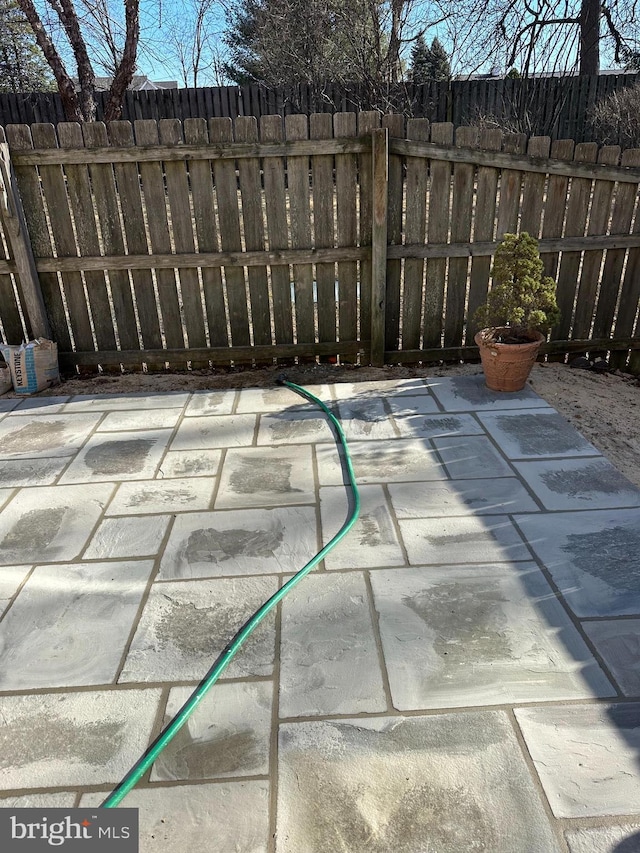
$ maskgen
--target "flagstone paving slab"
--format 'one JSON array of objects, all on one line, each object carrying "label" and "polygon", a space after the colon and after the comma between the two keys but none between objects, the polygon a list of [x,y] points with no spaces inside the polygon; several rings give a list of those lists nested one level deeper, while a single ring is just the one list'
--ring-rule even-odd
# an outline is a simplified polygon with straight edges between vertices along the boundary
[{"label": "flagstone paving slab", "polygon": [[[154,583],[144,609],[120,678],[120,682],[145,681],[197,681],[202,678],[237,631],[259,606],[278,590],[276,577],[256,577],[163,583]],[[274,617],[267,617],[248,638],[223,674],[223,678],[271,676],[274,663],[275,625]]]},{"label": "flagstone paving slab", "polygon": [[[447,480],[447,473],[428,441],[419,439],[410,440],[400,439],[391,441],[350,442],[349,447],[355,474],[358,484],[401,482],[417,480],[424,481]],[[336,446],[316,447],[319,480],[321,485],[341,485],[344,481],[344,471]]]},{"label": "flagstone paving slab", "polygon": [[626,825],[567,831],[565,834],[570,853],[637,853],[640,849],[640,824],[624,824]]},{"label": "flagstone paving slab", "polygon": [[416,565],[499,562],[505,562],[530,559],[530,554],[510,520],[503,516],[490,516],[445,517],[421,519],[399,519],[399,525],[410,563]]},{"label": "flagstone paving slab", "polygon": [[290,593],[283,603],[279,713],[281,717],[305,716],[385,711],[387,707],[364,577],[359,573],[312,575]]},{"label": "flagstone paving slab", "polygon": [[624,694],[631,697],[640,697],[640,619],[616,619],[618,620],[590,621],[584,622],[582,627],[612,673]]},{"label": "flagstone paving slab", "polygon": [[440,853],[485,850],[495,853],[556,853],[559,849],[506,715],[500,711],[431,716],[366,718],[284,724],[280,726],[277,853],[323,853],[336,850],[352,853],[422,853],[432,848]]},{"label": "flagstone paving slab", "polygon": [[21,400],[18,398],[10,398],[12,399],[0,400],[0,413],[6,413],[10,412],[16,408],[20,404]]},{"label": "flagstone paving slab", "polygon": [[21,566],[5,566],[0,569],[0,616],[6,608],[9,602],[14,595],[32,567],[27,565]]},{"label": "flagstone paving slab", "polygon": [[114,483],[98,483],[89,485],[75,485],[31,488],[19,491],[0,514],[0,565],[70,561],[79,556],[114,489]]},{"label": "flagstone paving slab", "polygon": [[590,443],[553,408],[533,411],[529,410],[495,413],[480,413],[478,417],[488,432],[500,447],[504,454],[511,459],[522,459],[544,457],[567,457],[599,455],[599,451]]},{"label": "flagstone paving slab", "polygon": [[142,430],[171,428],[175,427],[181,414],[181,410],[177,408],[169,408],[124,412],[111,412],[106,415],[97,428],[97,432],[119,432],[131,430]]},{"label": "flagstone paving slab", "polygon": [[73,792],[59,792],[61,793],[42,794],[28,794],[23,796],[5,797],[0,799],[0,808],[73,808],[77,795]]},{"label": "flagstone paving slab", "polygon": [[[311,401],[307,401],[300,395],[286,387],[276,387],[272,388],[259,388],[241,389],[237,407],[237,413],[272,413],[292,415],[307,412],[317,412],[319,407]],[[329,386],[325,384],[317,385],[305,384],[304,388],[326,404],[330,403],[332,398]]]},{"label": "flagstone paving slab", "polygon": [[[385,495],[381,485],[366,485],[360,487],[361,509],[359,517],[351,531],[325,558],[326,569],[363,568],[381,566],[405,565],[405,560]],[[348,497],[343,487],[322,487],[320,491],[320,504],[323,534],[324,545],[339,531],[349,513]]]},{"label": "flagstone paving slab", "polygon": [[440,483],[427,482],[389,483],[389,490],[393,507],[398,518],[418,518],[480,514],[507,514],[539,511],[539,507],[518,479],[514,478],[496,478]]},{"label": "flagstone paving slab", "polygon": [[154,563],[150,561],[140,562],[77,563],[72,565],[38,566],[30,576],[7,615],[0,623],[0,690],[20,690],[105,684],[114,680],[143,594]]},{"label": "flagstone paving slab", "polygon": [[114,394],[76,395],[66,404],[64,409],[65,413],[95,411],[125,411],[130,410],[135,411],[178,407],[183,408],[186,404],[190,396],[188,392],[166,392],[151,394],[141,393]]},{"label": "flagstone paving slab", "polygon": [[172,435],[172,430],[149,430],[144,432],[139,431],[96,434],[89,439],[60,479],[60,484],[79,483],[92,483],[116,479],[122,480],[148,479],[154,476],[166,446]]},{"label": "flagstone paving slab", "polygon": [[140,755],[148,745],[161,694],[159,689],[138,690],[134,689],[85,692],[0,696],[0,716],[4,722],[0,730],[0,790],[109,784],[118,782],[130,767],[132,758]]},{"label": "flagstone paving slab", "polygon": [[382,399],[368,399],[360,397],[354,399],[340,400],[338,406],[343,429],[348,441],[384,439],[392,439],[398,436],[395,426],[385,410]]},{"label": "flagstone paving slab", "polygon": [[333,445],[335,439],[327,417],[318,414],[315,406],[313,411],[304,411],[300,413],[290,412],[289,410],[279,413],[261,415],[257,445],[271,445],[305,443],[328,442]]},{"label": "flagstone paving slab", "polygon": [[101,522],[83,555],[84,559],[107,559],[152,556],[156,555],[160,550],[164,536],[171,519],[169,515],[152,516],[125,518],[107,518]]},{"label": "flagstone paving slab", "polygon": [[223,509],[259,506],[279,506],[291,504],[310,504],[316,501],[311,448],[307,446],[291,446],[287,447],[233,448],[227,451],[221,475],[220,486],[215,505],[216,509]]},{"label": "flagstone paving slab", "polygon": [[394,417],[417,415],[425,415],[439,413],[441,410],[434,398],[429,395],[411,397],[407,396],[390,397],[387,402]]},{"label": "flagstone paving slab", "polygon": [[282,508],[192,513],[180,515],[175,520],[160,568],[160,576],[164,579],[175,579],[288,572],[300,570],[318,551],[315,507],[288,507]]},{"label": "flagstone paving slab", "polygon": [[468,414],[447,414],[443,413],[436,415],[398,415],[394,409],[395,401],[391,400],[390,404],[394,413],[394,421],[402,437],[412,437],[433,438],[457,435],[484,435],[483,428],[473,416]]},{"label": "flagstone paving slab", "polygon": [[[205,696],[192,716],[154,763],[150,777],[151,781],[223,779],[230,777],[268,775],[272,716],[273,682],[244,683],[222,683]],[[191,695],[192,688],[178,687],[171,690],[167,704],[164,725],[169,723]]]},{"label": "flagstone paving slab", "polygon": [[34,416],[30,413],[5,419],[0,424],[0,456],[3,460],[51,457],[69,457],[74,455],[98,423],[100,416],[95,414],[72,416],[67,414]]},{"label": "flagstone paving slab", "polygon": [[638,753],[640,749],[640,705],[632,703],[607,705],[575,705],[568,707],[519,708],[514,711],[554,815],[564,818],[629,814],[637,810],[640,799],[640,769],[638,765]]},{"label": "flagstone paving slab", "polygon": [[594,695],[610,697],[616,694],[537,567],[530,564],[518,566],[492,566],[417,568],[373,572],[371,579],[394,706],[399,710],[476,706],[542,700],[589,698]]},{"label": "flagstone paving slab", "polygon": [[227,415],[231,413],[235,400],[236,392],[232,390],[230,391],[198,391],[194,392],[186,408],[185,413],[186,417],[195,416]]},{"label": "flagstone paving slab", "polygon": [[449,475],[453,479],[469,479],[495,477],[506,477],[513,476],[514,471],[506,461],[498,452],[487,437],[475,436],[453,436],[433,439],[433,443],[441,458]]},{"label": "flagstone paving slab", "polygon": [[426,379],[416,377],[416,378],[393,380],[367,381],[352,383],[337,383],[332,386],[337,400],[370,400],[383,399],[387,400],[405,397],[424,396],[431,396]]},{"label": "flagstone paving slab", "polygon": [[179,427],[176,434],[171,443],[170,450],[174,451],[210,449],[239,446],[248,446],[253,443],[256,421],[256,415],[249,414],[245,415],[231,415],[185,418]]},{"label": "flagstone paving slab", "polygon": [[446,412],[485,411],[499,411],[505,409],[524,409],[544,407],[548,409],[548,403],[540,397],[528,386],[518,392],[504,393],[491,391],[485,384],[484,374],[473,376],[443,377],[428,379],[426,384],[429,390],[439,402]]},{"label": "flagstone paving slab", "polygon": [[216,478],[186,478],[144,480],[121,484],[107,510],[107,515],[122,515],[175,512],[206,510],[210,508],[216,483]]},{"label": "flagstone paving slab", "polygon": [[607,510],[516,516],[516,522],[533,550],[551,574],[560,591],[575,614],[580,617],[601,617],[640,614],[640,509]]},{"label": "flagstone paving slab", "polygon": [[[269,783],[262,780],[245,781],[135,790],[127,797],[126,806],[139,809],[140,833],[140,853],[184,853],[191,850],[206,850],[210,838],[215,846],[208,847],[214,853],[267,853],[269,836]],[[80,806],[98,806],[108,794],[107,790],[102,794],[86,794],[81,801]]]},{"label": "flagstone paving slab", "polygon": [[24,399],[18,401],[18,405],[13,410],[14,413],[19,414],[27,411],[31,414],[52,414],[60,412],[64,404],[71,399],[71,395],[60,395],[56,396],[44,397],[35,396]]},{"label": "flagstone paving slab", "polygon": [[208,476],[213,476],[217,474],[220,463],[222,450],[196,450],[167,452],[156,475],[156,479],[161,479]]},{"label": "flagstone paving slab", "polygon": [[514,462],[518,472],[540,499],[545,507],[550,510],[587,509],[602,509],[618,507],[640,506],[640,489],[633,485],[610,463],[601,457],[586,459],[545,460],[534,462]]},{"label": "flagstone paving slab", "polygon": [[48,485],[54,482],[69,463],[69,459],[65,457],[55,457],[53,458],[25,459],[8,461],[0,461],[0,487],[15,487]]}]

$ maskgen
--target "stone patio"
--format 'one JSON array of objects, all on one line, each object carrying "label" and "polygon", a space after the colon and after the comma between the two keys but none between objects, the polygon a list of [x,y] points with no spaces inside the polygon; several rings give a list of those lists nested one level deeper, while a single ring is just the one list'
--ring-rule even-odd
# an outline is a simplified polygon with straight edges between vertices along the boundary
[{"label": "stone patio", "polygon": [[[353,531],[259,628],[188,723],[124,805],[140,808],[142,853],[179,853],[194,848],[219,853],[625,853],[640,851],[640,492],[531,389],[504,397],[487,391],[480,376],[310,387],[342,417],[361,489],[362,514]],[[0,402],[0,806],[97,806],[181,705],[241,623],[339,530],[349,508],[332,431],[318,411],[285,388],[238,391],[41,398]]]}]

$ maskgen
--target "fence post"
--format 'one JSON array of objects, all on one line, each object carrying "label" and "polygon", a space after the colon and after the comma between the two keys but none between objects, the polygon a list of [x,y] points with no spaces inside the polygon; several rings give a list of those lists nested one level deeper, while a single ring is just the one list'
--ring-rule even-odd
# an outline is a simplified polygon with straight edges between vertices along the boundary
[{"label": "fence post", "polygon": [[372,131],[372,190],[373,194],[372,217],[372,260],[371,299],[371,353],[370,358],[372,366],[384,366],[385,331],[386,272],[387,262],[387,218],[388,196],[388,165],[389,161],[388,140],[388,128],[382,128]]},{"label": "fence post", "polygon": [[15,264],[22,295],[34,337],[51,338],[51,330],[38,277],[28,230],[7,143],[1,142],[0,147],[0,211]]}]

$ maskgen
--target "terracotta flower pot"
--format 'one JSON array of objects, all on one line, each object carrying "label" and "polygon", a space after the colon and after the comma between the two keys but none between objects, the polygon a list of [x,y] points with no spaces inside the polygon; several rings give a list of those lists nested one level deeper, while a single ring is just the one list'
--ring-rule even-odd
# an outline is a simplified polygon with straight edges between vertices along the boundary
[{"label": "terracotta flower pot", "polygon": [[545,339],[540,332],[533,331],[527,334],[531,337],[531,342],[520,344],[496,343],[485,338],[486,334],[490,331],[485,329],[477,333],[474,339],[479,348],[487,387],[493,391],[510,392],[519,391],[523,389],[537,357],[540,346]]}]

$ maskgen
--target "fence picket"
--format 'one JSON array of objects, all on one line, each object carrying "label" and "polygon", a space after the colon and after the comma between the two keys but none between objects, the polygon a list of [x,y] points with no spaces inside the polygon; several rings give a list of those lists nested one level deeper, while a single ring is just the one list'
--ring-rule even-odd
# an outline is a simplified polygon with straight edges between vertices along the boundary
[{"label": "fence picket", "polygon": [[[449,229],[451,178],[451,163],[444,161],[430,160],[429,210],[428,217],[428,243],[447,243]],[[424,349],[441,345],[444,303],[446,266],[446,258],[428,259],[426,267],[426,283],[424,303],[423,344]],[[453,123],[434,123],[431,127],[431,142],[441,145],[453,145]]]},{"label": "fence picket", "polygon": [[[523,197],[521,211],[520,231],[528,233],[538,240],[540,236],[541,220],[543,210],[546,175],[539,173],[525,173],[523,181]],[[532,157],[549,158],[551,139],[547,136],[533,137],[528,141],[527,154]]]},{"label": "fence picket", "polygon": [[[115,163],[114,167],[117,189],[121,208],[128,254],[146,254],[149,250],[143,210],[138,169],[137,164],[125,163]],[[143,349],[161,349],[162,342],[158,311],[154,290],[151,269],[131,271]],[[111,144],[115,146],[134,147],[133,128],[129,121],[116,121],[109,123],[108,130]]]},{"label": "fence picket", "polygon": [[[370,247],[372,243],[373,192],[372,173],[372,153],[364,153],[359,155],[359,215],[360,245]],[[369,340],[371,325],[371,291],[372,269],[371,259],[364,259],[360,265],[360,334],[362,340]],[[372,111],[358,112],[358,132],[360,136],[369,135],[380,126],[380,113]]]},{"label": "fence picket", "polygon": [[[139,168],[152,252],[156,254],[171,254],[172,250],[166,203],[162,162],[140,162]],[[175,273],[174,269],[163,269],[155,268],[155,274],[166,349],[184,349],[184,341]],[[134,131],[137,145],[150,146],[159,144],[158,127],[154,120],[139,120],[134,123]],[[186,353],[185,360],[180,364],[186,368]]]},{"label": "fence picket", "polygon": [[[479,165],[477,172],[476,202],[473,241],[478,242],[491,242],[494,236],[496,212],[498,177],[498,169]],[[472,257],[469,288],[468,311],[465,342],[470,345],[478,329],[474,321],[474,315],[486,298],[490,275],[491,257]],[[502,144],[502,132],[498,129],[480,130],[479,141],[479,148],[490,151],[500,151]]]},{"label": "fence picket", "polygon": [[[263,251],[265,246],[260,171],[260,164],[258,158],[243,158],[238,162],[240,188],[242,203],[245,249],[249,251]],[[267,270],[265,266],[249,267],[247,271],[250,297],[253,339],[254,345],[266,345],[272,342]],[[257,121],[253,116],[237,118],[235,125],[235,137],[237,142],[258,142]]]},{"label": "fence picket", "polygon": [[[270,251],[287,249],[289,244],[288,237],[287,212],[285,189],[285,170],[283,157],[269,157],[264,160],[263,166],[268,239]],[[277,344],[293,344],[293,325],[290,270],[288,265],[271,265],[270,269],[274,312],[275,339]],[[282,143],[284,136],[281,116],[263,116],[260,125],[260,134],[262,142]]]},{"label": "fence picket", "polygon": [[[357,167],[355,154],[345,153],[336,155],[335,164],[337,239],[337,247],[357,245],[358,219],[358,211],[356,199],[357,181]],[[358,266],[356,261],[338,262],[339,328],[339,341],[354,341],[358,339]],[[335,138],[350,138],[356,135],[356,113],[344,112],[335,114],[333,118]]]},{"label": "fence picket", "polygon": [[[100,243],[92,197],[92,190],[88,166],[68,164],[65,169],[69,199],[75,227],[80,255],[95,256],[101,255]],[[95,270],[84,272],[88,301],[90,306],[97,346],[98,350],[116,350],[116,340],[106,279],[104,271]],[[61,148],[85,148],[80,125],[76,123],[61,123],[56,127]]]},{"label": "fence picket", "polygon": [[[444,347],[450,347],[462,345],[464,324],[469,258],[450,258],[448,271],[444,339]],[[451,221],[451,243],[469,243],[471,238],[475,169],[474,165],[465,163],[455,163],[453,171],[453,187]],[[473,148],[477,146],[478,132],[476,128],[461,127],[456,130],[455,143],[457,147]]]},{"label": "fence picket", "polygon": [[[330,248],[335,245],[334,228],[334,194],[333,157],[329,155],[316,155],[311,158],[313,191],[313,208],[314,244],[315,248]],[[336,273],[335,263],[317,263],[316,268],[318,338],[320,342],[335,341],[337,332]],[[333,123],[331,113],[318,113],[310,116],[310,139],[329,139],[333,137]]]},{"label": "fence picket", "polygon": [[[65,178],[61,166],[42,166],[40,170],[40,175],[49,213],[49,223],[58,256],[77,256],[78,252],[75,239],[65,184]],[[78,351],[93,351],[94,347],[88,308],[84,294],[82,275],[78,272],[66,272],[61,276],[75,347]],[[34,145],[39,148],[58,148],[54,125],[38,124],[32,127]]]},{"label": "fence picket", "polygon": [[[402,296],[402,349],[409,350],[419,349],[420,343],[425,263],[422,258],[406,258],[404,266],[404,286]],[[423,245],[426,237],[426,202],[428,175],[424,158],[408,157],[406,161],[406,210],[405,241],[407,245]],[[429,142],[429,124],[428,119],[412,119],[408,121],[407,139]]]},{"label": "fence picket", "polygon": [[[388,158],[388,191],[387,234],[389,246],[402,244],[404,179],[403,172],[403,161],[400,156],[391,154]],[[386,278],[387,282],[385,310],[385,351],[398,350],[400,339],[400,295],[402,264],[401,260],[388,259],[386,266]],[[404,138],[404,117],[399,114],[387,114],[382,117],[382,127],[388,128],[390,138]]]}]

